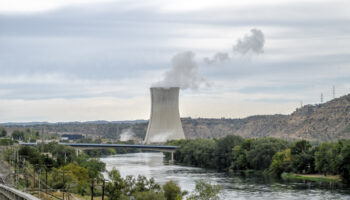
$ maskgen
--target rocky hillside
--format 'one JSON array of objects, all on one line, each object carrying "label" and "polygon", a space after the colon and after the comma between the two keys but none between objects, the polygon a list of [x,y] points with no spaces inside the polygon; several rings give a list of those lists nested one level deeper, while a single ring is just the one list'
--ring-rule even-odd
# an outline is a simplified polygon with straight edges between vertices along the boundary
[{"label": "rocky hillside", "polygon": [[[201,118],[197,119],[187,118],[183,118],[182,122],[185,134],[187,138],[203,138],[222,137],[226,135],[239,135],[243,137],[263,137],[268,136],[289,139],[303,139],[323,141],[335,140],[344,138],[350,140],[350,94],[322,104],[316,105],[307,105],[298,109],[290,115],[267,115],[253,116],[242,119],[207,119]],[[44,134],[48,134],[78,133],[91,136],[109,138],[114,139],[119,137],[119,135],[125,132],[133,132],[136,137],[144,138],[147,127],[147,122],[137,121],[135,123],[105,122],[70,123],[42,124],[31,124],[27,125],[23,124],[10,124],[4,125],[10,132],[15,129],[33,128]]]},{"label": "rocky hillside", "polygon": [[341,139],[350,139],[350,95],[346,95],[323,104],[315,105],[307,105],[298,109],[290,115],[272,115],[254,116],[242,119],[183,119],[183,124],[186,134],[189,138],[204,137],[221,137],[227,135],[239,135],[243,137],[261,137],[268,136],[289,139],[302,139],[326,141]]}]

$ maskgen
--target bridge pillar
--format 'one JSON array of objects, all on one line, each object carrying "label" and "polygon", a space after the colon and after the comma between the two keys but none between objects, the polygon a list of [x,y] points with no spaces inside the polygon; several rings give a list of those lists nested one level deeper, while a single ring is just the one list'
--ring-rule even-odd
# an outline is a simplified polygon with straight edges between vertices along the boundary
[{"label": "bridge pillar", "polygon": [[169,164],[174,164],[174,152],[172,152],[174,151],[170,152],[171,156],[169,162]]}]

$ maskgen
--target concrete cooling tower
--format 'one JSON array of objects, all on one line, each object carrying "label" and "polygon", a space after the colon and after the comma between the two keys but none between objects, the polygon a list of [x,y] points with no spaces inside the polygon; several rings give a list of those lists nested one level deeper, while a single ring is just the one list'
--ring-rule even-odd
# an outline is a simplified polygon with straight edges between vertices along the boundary
[{"label": "concrete cooling tower", "polygon": [[144,142],[145,144],[158,143],[163,143],[168,140],[172,140],[185,139],[184,133],[180,119],[179,110],[179,88],[177,87],[164,88],[158,87],[154,87],[150,89],[151,93],[151,114],[146,135]]}]

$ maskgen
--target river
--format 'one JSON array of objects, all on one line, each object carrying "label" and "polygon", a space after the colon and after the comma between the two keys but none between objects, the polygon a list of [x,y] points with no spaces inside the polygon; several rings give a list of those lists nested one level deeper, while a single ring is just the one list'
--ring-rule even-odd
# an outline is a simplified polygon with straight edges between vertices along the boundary
[{"label": "river", "polygon": [[123,177],[130,175],[143,175],[149,178],[153,177],[157,183],[162,184],[170,180],[178,182],[182,189],[190,192],[194,190],[196,180],[203,180],[208,181],[214,184],[219,184],[223,186],[223,189],[220,195],[220,199],[227,200],[237,199],[238,200],[276,200],[281,199],[295,200],[306,199],[311,200],[322,199],[326,200],[331,199],[350,199],[350,191],[343,189],[332,189],[322,187],[316,184],[306,183],[296,183],[274,182],[268,181],[261,177],[255,177],[229,176],[225,173],[220,173],[215,171],[200,168],[177,165],[168,165],[163,159],[163,153],[131,153],[129,154],[122,154],[101,158],[100,160],[106,163],[107,172],[114,168],[118,169]]}]

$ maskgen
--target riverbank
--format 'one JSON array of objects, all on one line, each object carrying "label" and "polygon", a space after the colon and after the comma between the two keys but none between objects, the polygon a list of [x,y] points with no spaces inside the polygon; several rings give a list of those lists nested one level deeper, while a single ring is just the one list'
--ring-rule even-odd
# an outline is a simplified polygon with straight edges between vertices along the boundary
[{"label": "riverbank", "polygon": [[340,176],[336,175],[329,175],[327,176],[319,174],[302,174],[288,173],[283,173],[280,177],[284,180],[300,180],[316,182],[323,183],[341,183],[341,179]]}]

